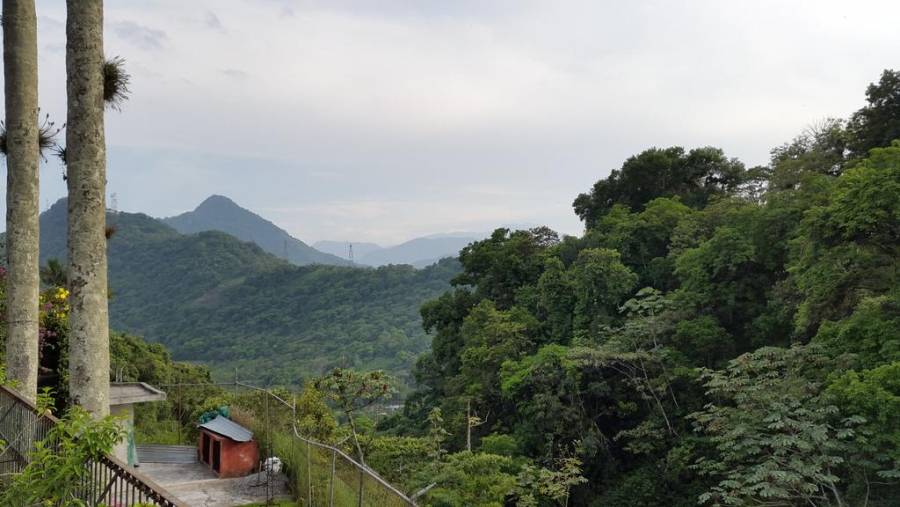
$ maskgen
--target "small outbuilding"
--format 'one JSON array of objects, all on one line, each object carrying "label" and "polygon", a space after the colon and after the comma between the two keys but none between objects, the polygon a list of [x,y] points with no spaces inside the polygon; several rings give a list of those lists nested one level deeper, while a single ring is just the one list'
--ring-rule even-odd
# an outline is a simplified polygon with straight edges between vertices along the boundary
[{"label": "small outbuilding", "polygon": [[200,434],[198,450],[200,461],[206,464],[221,478],[243,477],[257,470],[259,459],[259,449],[251,431],[223,416],[219,415],[215,418],[199,425]]}]

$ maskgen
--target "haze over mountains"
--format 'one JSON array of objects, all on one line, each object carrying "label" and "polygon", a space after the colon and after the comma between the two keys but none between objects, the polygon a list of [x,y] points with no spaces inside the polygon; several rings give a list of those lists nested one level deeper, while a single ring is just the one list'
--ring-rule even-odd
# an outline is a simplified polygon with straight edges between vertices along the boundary
[{"label": "haze over mountains", "polygon": [[[207,231],[218,231],[227,233],[241,240],[255,243],[268,253],[297,265],[321,264],[326,265],[351,265],[349,255],[350,241],[320,241],[311,246],[296,238],[270,221],[239,205],[229,198],[221,195],[212,195],[193,210],[173,217],[160,219],[184,235]],[[354,264],[376,267],[393,264],[409,264],[421,269],[444,258],[457,256],[460,250],[470,243],[488,236],[484,233],[453,232],[436,234],[411,240],[398,245],[386,247],[373,243],[353,243]]]},{"label": "haze over mountains", "polygon": [[372,243],[356,243],[333,241],[321,241],[314,244],[315,249],[347,259],[351,243],[354,251],[354,261],[358,264],[377,267],[392,264],[409,264],[419,268],[433,264],[442,258],[453,257],[457,256],[460,250],[474,241],[481,239],[485,236],[473,234],[469,236],[448,236],[438,235],[413,239],[395,246],[385,247]]}]

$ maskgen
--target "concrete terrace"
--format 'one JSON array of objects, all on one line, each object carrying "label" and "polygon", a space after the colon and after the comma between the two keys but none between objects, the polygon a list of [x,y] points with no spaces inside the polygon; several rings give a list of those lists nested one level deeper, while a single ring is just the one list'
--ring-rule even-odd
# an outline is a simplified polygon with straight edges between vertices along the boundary
[{"label": "concrete terrace", "polygon": [[[228,479],[220,479],[204,464],[199,462],[190,464],[143,463],[138,470],[163,487],[179,499],[192,507],[233,507],[256,503],[265,503],[267,497],[266,478],[265,473],[253,474],[247,477]],[[286,476],[277,473],[273,478],[270,489],[275,500],[290,499]]]}]

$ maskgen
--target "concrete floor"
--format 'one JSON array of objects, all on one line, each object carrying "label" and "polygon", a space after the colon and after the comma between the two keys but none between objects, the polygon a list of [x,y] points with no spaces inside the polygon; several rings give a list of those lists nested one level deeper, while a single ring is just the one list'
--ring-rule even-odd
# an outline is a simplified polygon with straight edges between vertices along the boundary
[{"label": "concrete floor", "polygon": [[[253,474],[247,477],[228,479],[218,479],[208,466],[202,463],[188,464],[168,464],[144,463],[137,469],[191,507],[233,507],[256,503],[264,503],[267,497],[266,478],[265,474]],[[274,475],[269,490],[275,499],[289,498],[286,479],[282,474]]]}]

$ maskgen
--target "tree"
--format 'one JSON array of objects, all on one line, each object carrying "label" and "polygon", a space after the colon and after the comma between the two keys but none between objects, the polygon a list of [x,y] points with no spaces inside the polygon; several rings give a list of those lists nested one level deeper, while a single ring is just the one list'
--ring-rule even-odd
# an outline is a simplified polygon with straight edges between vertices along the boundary
[{"label": "tree", "polygon": [[339,408],[347,418],[361,463],[365,463],[365,459],[354,418],[355,413],[383,399],[390,397],[393,392],[389,377],[380,371],[374,371],[361,373],[353,370],[339,368],[335,368],[332,372],[316,380],[313,385],[328,397],[337,403]]},{"label": "tree", "polygon": [[109,413],[109,348],[105,189],[106,185],[106,154],[104,124],[104,101],[103,0],[67,0],[66,57],[68,108],[67,112],[66,155],[68,194],[68,246],[70,301],[70,391],[73,401],[98,418]]},{"label": "tree", "polygon": [[557,469],[553,470],[545,468],[540,468],[533,465],[525,465],[517,478],[517,485],[516,490],[518,497],[517,507],[538,507],[538,498],[546,498],[556,505],[569,506],[570,493],[572,488],[589,481],[581,475],[582,461],[574,456],[557,459]]},{"label": "tree", "polygon": [[823,396],[822,372],[830,369],[827,358],[814,348],[796,346],[789,349],[768,347],[740,356],[721,371],[705,371],[702,378],[712,400],[702,411],[691,414],[698,431],[710,437],[719,455],[714,458],[700,457],[696,465],[698,470],[720,481],[700,498],[701,502],[719,505],[783,505],[803,504],[848,506],[846,495],[846,469],[867,466],[868,459],[848,463],[848,459],[861,445],[863,435],[856,430],[866,420],[858,416],[840,417],[839,409]]},{"label": "tree", "polygon": [[712,196],[736,192],[744,179],[746,170],[740,161],[727,158],[722,150],[710,147],[693,149],[686,154],[682,147],[671,147],[666,149],[652,148],[626,160],[620,169],[612,171],[608,178],[598,181],[589,193],[579,195],[573,203],[576,214],[585,222],[586,228],[590,229],[616,204],[622,204],[634,211],[639,211],[654,198],[679,196],[686,205],[699,208],[705,206]]},{"label": "tree", "polygon": [[338,425],[331,411],[324,401],[324,395],[314,387],[311,382],[304,386],[301,396],[296,400],[296,426],[301,435],[325,443],[332,443]]},{"label": "tree", "polygon": [[37,394],[38,352],[39,242],[39,190],[40,130],[38,123],[37,23],[34,0],[8,0],[3,2],[2,12],[6,119],[5,151],[7,158],[7,258],[8,262],[7,311],[8,334],[6,345],[9,378],[20,382],[19,389],[26,398],[35,401]]},{"label": "tree", "polygon": [[840,176],[847,158],[847,145],[849,136],[843,120],[829,118],[811,125],[790,142],[771,150],[771,163],[768,173],[770,189],[777,190],[795,189],[801,185],[804,175],[809,173],[822,174],[829,176]]},{"label": "tree", "polygon": [[450,455],[432,469],[423,470],[419,482],[425,484],[435,483],[438,485],[427,493],[426,500],[428,505],[445,507],[460,506],[500,507],[504,505],[504,500],[515,487],[515,478],[519,468],[515,460],[509,457],[464,451]]},{"label": "tree", "polygon": [[866,91],[867,105],[856,112],[851,118],[848,129],[851,133],[851,140],[850,147],[852,155],[859,157],[865,157],[872,148],[889,146],[893,140],[900,139],[900,71],[887,69],[883,71],[879,82],[870,84]]},{"label": "tree", "polygon": [[591,249],[582,250],[572,267],[572,280],[576,301],[575,305],[574,330],[576,338],[595,342],[603,326],[609,324],[616,314],[617,306],[634,288],[638,280],[638,276],[622,264],[619,252],[605,248]]},{"label": "tree", "polygon": [[895,141],[890,147],[873,149],[867,158],[861,160],[839,177],[824,203],[814,206],[805,212],[798,237],[792,242],[794,259],[789,268],[800,293],[804,296],[796,318],[797,332],[808,337],[814,335],[822,321],[841,319],[851,314],[863,298],[885,294],[896,289],[898,272],[896,261],[900,255],[900,141]]}]

